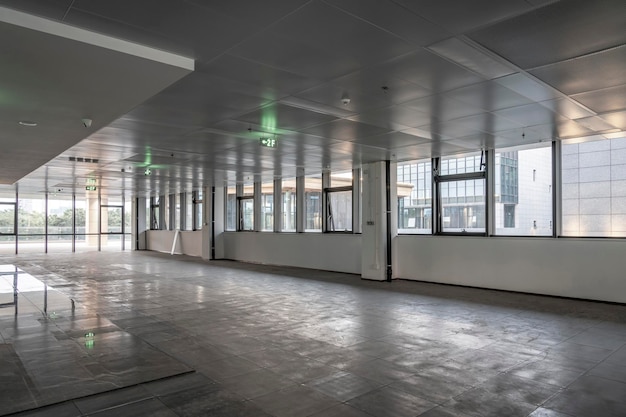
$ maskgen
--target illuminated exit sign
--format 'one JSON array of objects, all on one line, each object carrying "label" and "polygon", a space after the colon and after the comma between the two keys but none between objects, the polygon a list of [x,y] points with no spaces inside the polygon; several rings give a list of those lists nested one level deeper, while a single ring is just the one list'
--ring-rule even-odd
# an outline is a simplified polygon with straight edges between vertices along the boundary
[{"label": "illuminated exit sign", "polygon": [[96,189],[97,189],[95,185],[89,185],[84,188],[88,191],[96,191]]},{"label": "illuminated exit sign", "polygon": [[264,147],[275,148],[277,145],[277,139],[274,137],[264,137],[260,138],[260,145]]}]

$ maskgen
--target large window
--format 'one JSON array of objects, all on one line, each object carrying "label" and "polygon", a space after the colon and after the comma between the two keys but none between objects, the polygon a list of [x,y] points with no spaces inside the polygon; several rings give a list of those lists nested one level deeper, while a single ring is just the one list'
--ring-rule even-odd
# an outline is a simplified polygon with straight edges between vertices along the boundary
[{"label": "large window", "polygon": [[41,253],[45,252],[45,238],[46,208],[45,194],[20,194],[18,202],[18,251],[22,253],[37,252]]},{"label": "large window", "polygon": [[564,236],[575,236],[626,237],[626,138],[613,139],[578,143],[574,140],[562,140],[562,231]]},{"label": "large window", "polygon": [[150,230],[160,230],[160,199],[157,197],[150,197]]},{"label": "large window", "polygon": [[192,206],[191,210],[192,214],[192,230],[201,230],[204,221],[203,217],[203,198],[204,198],[202,190],[192,192]]},{"label": "large window", "polygon": [[273,231],[274,207],[274,191],[273,182],[267,182],[261,184],[261,231]]},{"label": "large window", "polygon": [[243,189],[243,193],[241,196],[237,197],[239,213],[239,220],[238,230],[245,231],[254,231],[254,187],[251,183],[250,185],[244,185]]},{"label": "large window", "polygon": [[16,220],[16,209],[15,194],[11,197],[0,197],[0,254],[10,254],[15,253],[16,245],[15,247],[17,229]]},{"label": "large window", "polygon": [[353,208],[352,203],[352,171],[330,173],[330,187],[325,189],[327,205],[326,210],[326,230],[330,232],[348,232],[352,231],[352,212]]},{"label": "large window", "polygon": [[226,221],[225,230],[229,231],[233,231],[237,230],[237,206],[236,187],[228,187],[226,191]]},{"label": "large window", "polygon": [[495,156],[495,188],[494,192],[496,235],[525,235],[552,236],[553,230],[552,145],[548,144],[532,148],[517,148],[497,149]]},{"label": "large window", "polygon": [[428,234],[432,233],[432,165],[430,160],[424,160],[397,164],[397,173],[398,219],[398,233],[407,233]]},{"label": "large window", "polygon": [[[74,232],[73,227],[74,218],[73,201],[72,194],[68,195],[50,195],[48,198],[48,220],[47,224],[48,230],[48,252],[71,252],[73,236]],[[84,216],[84,212],[77,213],[78,216]]]},{"label": "large window", "polygon": [[281,231],[296,232],[296,178],[282,180],[281,200],[282,198],[282,214]]},{"label": "large window", "polygon": [[316,176],[305,177],[305,206],[304,210],[305,214],[305,231],[322,231],[322,181],[321,174]]},{"label": "large window", "polygon": [[479,153],[456,157],[441,158],[439,172],[435,179],[438,185],[440,218],[440,222],[437,230],[442,233],[486,233],[486,200],[485,155]]}]

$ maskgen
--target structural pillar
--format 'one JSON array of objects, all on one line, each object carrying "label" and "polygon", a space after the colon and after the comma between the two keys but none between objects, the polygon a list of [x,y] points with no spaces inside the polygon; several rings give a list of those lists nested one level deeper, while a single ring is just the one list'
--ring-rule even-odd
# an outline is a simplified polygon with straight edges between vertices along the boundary
[{"label": "structural pillar", "polygon": [[385,161],[365,164],[362,171],[362,245],[361,268],[362,278],[372,280],[382,281],[386,279],[387,256],[386,189]]}]

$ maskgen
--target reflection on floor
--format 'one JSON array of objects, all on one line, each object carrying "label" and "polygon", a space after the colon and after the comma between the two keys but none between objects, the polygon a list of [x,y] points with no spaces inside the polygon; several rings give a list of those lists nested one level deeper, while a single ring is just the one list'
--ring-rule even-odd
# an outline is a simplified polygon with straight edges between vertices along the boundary
[{"label": "reflection on floor", "polygon": [[[17,291],[18,316],[12,315],[12,270],[0,288],[0,360],[0,415],[16,410],[52,402],[59,403],[17,415],[24,416],[307,416],[554,416],[626,416],[626,306],[409,282],[382,283],[363,281],[354,275],[218,261],[206,262],[197,259],[153,253],[129,252],[0,257],[0,264],[15,265],[37,280],[58,290],[52,297],[48,287],[48,305],[44,308],[41,283],[33,293]],[[76,300],[74,312],[63,294]],[[29,397],[19,397],[26,386]]]},{"label": "reflection on floor", "polygon": [[94,311],[75,304],[69,297],[49,286],[46,282],[36,278],[13,265],[0,265],[0,365],[0,415],[94,394],[191,371],[188,367],[133,335],[124,331]]}]

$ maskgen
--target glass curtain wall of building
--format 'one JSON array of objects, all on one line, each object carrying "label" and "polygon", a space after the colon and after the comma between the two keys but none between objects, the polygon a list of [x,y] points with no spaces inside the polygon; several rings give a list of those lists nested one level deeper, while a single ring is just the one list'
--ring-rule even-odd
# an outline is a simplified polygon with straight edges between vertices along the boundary
[{"label": "glass curtain wall of building", "polygon": [[567,236],[592,237],[626,237],[626,137],[607,140],[598,140],[580,143],[576,140],[562,140],[562,175],[562,235]]},{"label": "glass curtain wall of building", "polygon": [[495,167],[494,171],[495,183],[494,195],[495,211],[495,234],[500,235],[537,236],[552,236],[554,223],[553,218],[553,185],[552,148],[551,144],[541,144],[533,147],[497,149],[495,155]]}]

